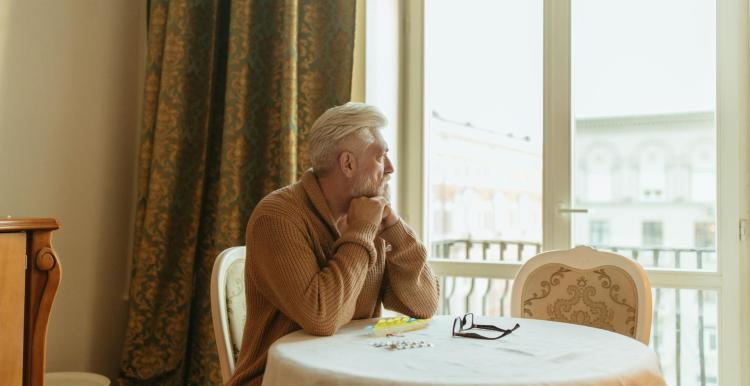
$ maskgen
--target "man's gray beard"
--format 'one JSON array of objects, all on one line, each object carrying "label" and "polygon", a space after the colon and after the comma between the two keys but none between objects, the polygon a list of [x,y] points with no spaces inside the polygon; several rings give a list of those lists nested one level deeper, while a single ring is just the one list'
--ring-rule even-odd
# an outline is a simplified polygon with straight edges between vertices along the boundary
[{"label": "man's gray beard", "polygon": [[383,191],[382,195],[388,202],[389,204],[391,201],[391,192],[390,185],[387,181],[383,187]]},{"label": "man's gray beard", "polygon": [[374,183],[368,179],[364,179],[358,183],[354,190],[353,197],[362,197],[360,196],[371,197],[382,196],[390,203],[390,185],[387,178],[386,181],[382,188],[378,186],[374,186],[378,183]]}]

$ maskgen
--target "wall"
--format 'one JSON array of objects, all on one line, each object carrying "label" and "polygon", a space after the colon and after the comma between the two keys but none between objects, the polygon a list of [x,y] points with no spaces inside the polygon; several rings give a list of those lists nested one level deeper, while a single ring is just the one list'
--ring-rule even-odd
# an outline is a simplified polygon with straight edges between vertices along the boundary
[{"label": "wall", "polygon": [[93,371],[112,377],[116,376],[127,313],[126,282],[132,239],[136,157],[145,54],[146,1],[120,0],[49,0],[0,0],[0,215],[56,217],[63,227],[53,234],[53,244],[61,259],[63,278],[53,310],[48,335],[47,371]]}]

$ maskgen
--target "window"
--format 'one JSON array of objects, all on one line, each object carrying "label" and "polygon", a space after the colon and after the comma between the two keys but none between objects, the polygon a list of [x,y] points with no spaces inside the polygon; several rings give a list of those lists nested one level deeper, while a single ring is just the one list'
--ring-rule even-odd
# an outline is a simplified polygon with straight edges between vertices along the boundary
[{"label": "window", "polygon": [[666,177],[666,166],[665,157],[662,153],[663,149],[651,145],[639,158],[639,178],[640,198],[645,201],[659,201],[665,199]]},{"label": "window", "polygon": [[589,238],[591,245],[598,246],[609,245],[610,234],[609,223],[607,220],[592,220],[589,225]]},{"label": "window", "polygon": [[[659,315],[654,320],[652,341],[670,385],[697,378],[702,386],[720,378],[722,384],[738,384],[743,367],[718,359],[740,357],[738,324],[742,294],[736,292],[742,275],[739,265],[741,250],[736,235],[740,211],[738,197],[747,197],[739,146],[745,126],[748,68],[747,0],[665,0],[660,2],[603,0],[513,1],[387,0],[367,3],[368,8],[395,4],[405,19],[400,20],[403,42],[399,51],[401,91],[381,100],[401,100],[400,134],[401,200],[404,216],[440,252],[430,261],[451,298],[442,300],[441,312],[507,313],[511,283],[519,263],[543,249],[559,249],[609,238],[608,243],[648,268]],[[476,191],[476,213],[457,203],[451,221],[435,214],[455,196],[468,189]],[[695,254],[696,222],[715,223],[714,249]],[[700,316],[714,330],[718,355],[697,347],[712,338],[696,327]],[[491,236],[485,244],[467,238],[473,227]],[[606,148],[599,163],[587,159],[600,144]],[[434,223],[448,223],[453,232],[439,234]],[[504,260],[505,264],[476,264],[474,260]],[[480,267],[491,279],[469,275]],[[378,28],[383,24],[375,19],[367,28]],[[374,81],[368,91],[384,85]],[[695,300],[703,294],[702,308]],[[685,345],[675,351],[675,341]],[[372,35],[381,40],[381,30]]]},{"label": "window", "polygon": [[695,232],[694,240],[694,244],[696,248],[704,248],[711,249],[715,248],[715,224],[706,222],[700,222],[695,224],[694,228]]},{"label": "window", "polygon": [[586,175],[585,182],[585,191],[584,196],[587,201],[601,202],[605,202],[613,200],[612,193],[613,187],[612,170],[613,166],[612,157],[612,146],[606,145],[600,143],[592,145],[591,153],[581,157],[585,157],[585,171]]},{"label": "window", "polygon": [[662,222],[658,221],[647,221],[642,223],[642,245],[650,247],[662,246],[663,242]]},{"label": "window", "polygon": [[709,345],[708,345],[710,350],[715,351],[717,348],[717,340],[716,333],[715,329],[711,329],[711,330],[708,335],[709,339]]},{"label": "window", "polygon": [[705,145],[705,141],[701,141],[701,144],[691,150],[692,158],[690,166],[690,187],[691,199],[695,202],[713,202],[715,199],[715,181],[716,177],[715,170],[715,166],[713,162],[715,155],[712,147]]},{"label": "window", "polygon": [[[452,220],[455,226],[453,233],[437,232],[428,235],[431,242],[441,244],[447,239],[491,239],[498,242],[521,241],[541,244],[542,148],[542,1],[472,1],[460,2],[438,0],[425,3],[425,85],[430,91],[426,100],[425,131],[428,148],[428,208],[441,208],[453,199],[443,191],[464,191],[472,194],[462,196],[461,210],[456,211]],[[433,230],[440,217],[427,218]],[[459,31],[444,25],[459,25]],[[456,76],[457,69],[461,69],[461,76]],[[486,49],[490,40],[493,48]]]}]

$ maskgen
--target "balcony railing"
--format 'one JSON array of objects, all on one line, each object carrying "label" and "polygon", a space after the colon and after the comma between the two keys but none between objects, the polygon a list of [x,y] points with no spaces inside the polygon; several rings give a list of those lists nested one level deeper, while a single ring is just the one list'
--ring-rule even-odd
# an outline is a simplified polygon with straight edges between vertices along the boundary
[{"label": "balcony railing", "polygon": [[[711,385],[717,383],[716,324],[716,294],[714,290],[653,288],[654,301],[651,346],[661,358],[662,370],[671,385]],[[444,314],[471,312],[497,316],[510,315],[510,296],[513,279],[505,277],[471,277],[441,276],[442,297],[441,310]],[[432,258],[439,259],[492,262],[515,262],[520,263],[541,252],[541,243],[521,241],[457,239],[448,239],[432,242]],[[703,270],[716,270],[716,252],[712,249],[690,248],[630,247],[599,245],[595,249],[610,251],[632,258],[648,268]],[[706,324],[706,316],[710,317]],[[688,363],[682,363],[687,358]]]}]

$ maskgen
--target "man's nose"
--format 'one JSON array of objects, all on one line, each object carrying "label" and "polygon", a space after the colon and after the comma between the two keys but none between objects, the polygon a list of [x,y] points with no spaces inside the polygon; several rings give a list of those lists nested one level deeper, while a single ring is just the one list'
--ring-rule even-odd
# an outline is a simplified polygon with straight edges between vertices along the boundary
[{"label": "man's nose", "polygon": [[395,170],[391,161],[389,157],[386,154],[385,159],[385,168],[384,170],[385,174],[390,174],[394,172]]}]

